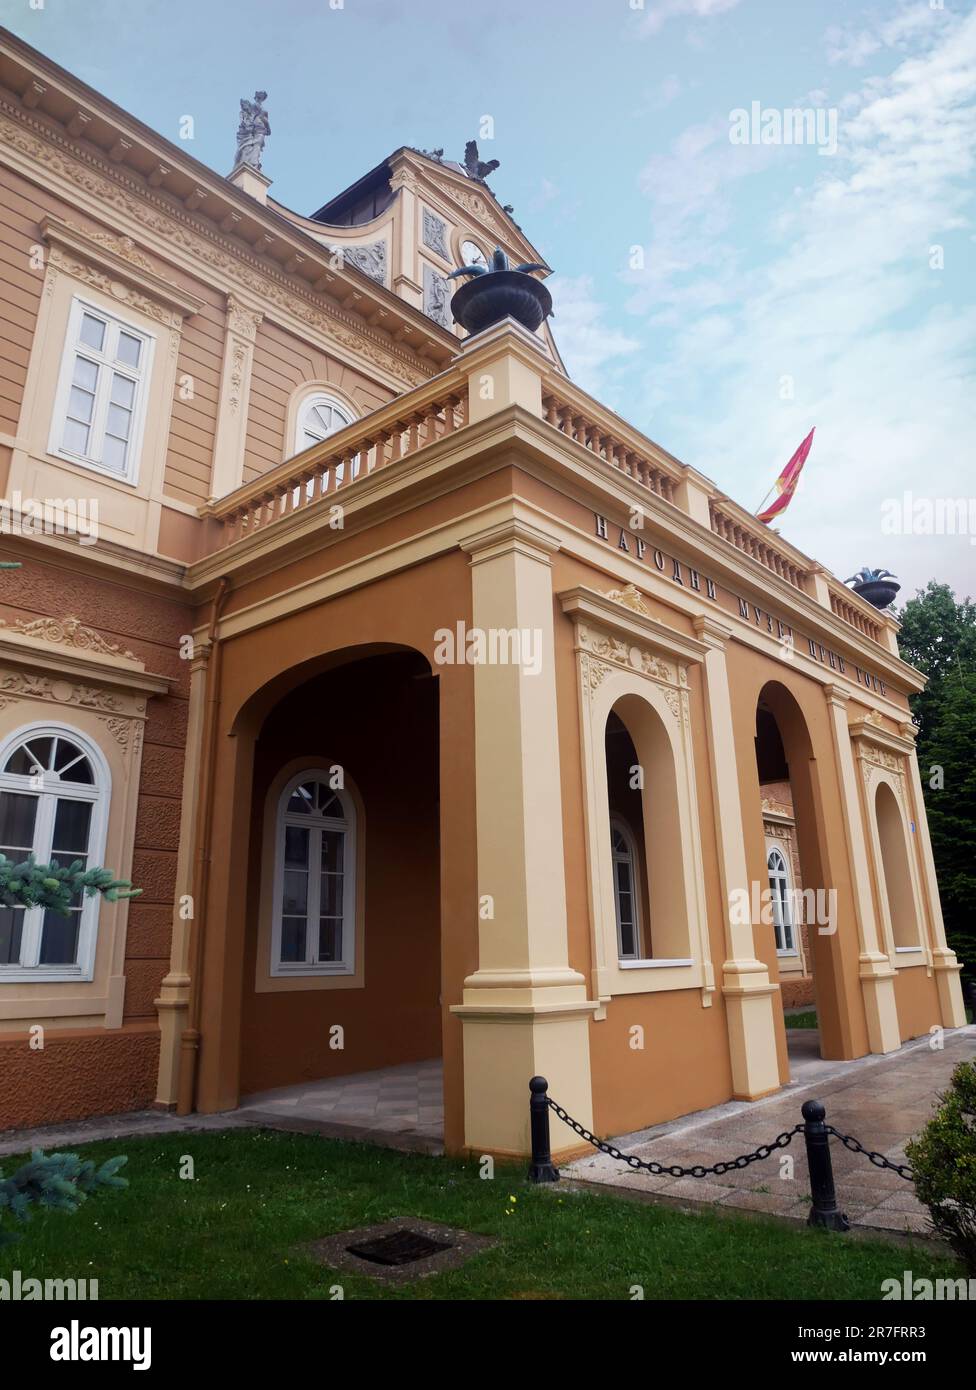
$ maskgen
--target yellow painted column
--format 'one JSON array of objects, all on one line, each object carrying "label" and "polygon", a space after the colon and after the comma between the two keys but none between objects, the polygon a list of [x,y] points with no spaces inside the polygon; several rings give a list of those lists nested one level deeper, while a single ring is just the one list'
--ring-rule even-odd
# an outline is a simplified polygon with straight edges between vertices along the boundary
[{"label": "yellow painted column", "polygon": [[895,994],[895,970],[886,952],[881,949],[873,900],[866,839],[847,715],[849,691],[831,683],[823,688],[829,709],[832,743],[838,778],[859,944],[859,974],[871,1053],[884,1053],[898,1049],[901,1041]]},{"label": "yellow painted column", "polygon": [[195,814],[201,762],[208,665],[212,647],[208,641],[196,642],[190,668],[190,685],[176,880],[176,896],[173,910],[170,967],[160,986],[160,995],[154,1002],[158,1014],[161,1039],[156,1104],[168,1108],[174,1107],[178,1101],[179,1067],[181,1039],[187,1020],[191,979],[190,970],[190,939],[192,903],[185,908],[184,903],[191,891],[194,855]]},{"label": "yellow painted column", "polygon": [[[946,1027],[964,1027],[966,1018],[960,978],[961,967],[953,950],[948,947],[925,809],[924,797],[916,751],[913,747],[906,757],[909,768],[910,797],[922,872],[922,886],[927,905],[931,934],[933,967],[937,985],[942,1023]],[[900,724],[902,735],[913,740],[918,730],[910,720]]]},{"label": "yellow painted column", "polygon": [[725,998],[734,1096],[751,1100],[780,1087],[773,1003],[778,986],[770,981],[765,964],[756,958],[752,921],[743,919],[739,904],[753,900],[747,868],[726,651],[732,630],[707,615],[699,615],[694,624],[696,632],[708,649],[704,659],[704,692],[718,852],[718,863],[723,905],[727,958],[722,967],[722,993]]},{"label": "yellow painted column", "polygon": [[[528,1081],[536,1073],[548,1077],[553,1097],[588,1128],[592,1123],[588,1020],[597,1005],[588,1001],[584,976],[569,967],[554,658],[553,603],[550,557],[559,542],[515,517],[461,542],[471,557],[473,640],[486,643],[481,657],[474,658],[476,786],[479,918],[479,968],[465,980],[462,1005],[452,1007],[463,1023],[465,1146],[477,1152],[529,1153]],[[552,1131],[555,1154],[577,1148],[570,1131],[559,1126]]]}]

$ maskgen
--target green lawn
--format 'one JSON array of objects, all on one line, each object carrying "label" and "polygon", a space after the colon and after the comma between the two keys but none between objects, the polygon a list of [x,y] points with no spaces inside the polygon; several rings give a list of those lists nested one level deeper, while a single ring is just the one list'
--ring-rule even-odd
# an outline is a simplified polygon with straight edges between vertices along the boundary
[{"label": "green lawn", "polygon": [[[346,1298],[504,1299],[537,1298],[627,1299],[632,1284],[643,1285],[645,1299],[780,1299],[786,1286],[795,1299],[878,1299],[883,1278],[901,1275],[907,1261],[917,1277],[956,1277],[961,1271],[925,1250],[850,1239],[762,1220],[707,1213],[696,1216],[630,1200],[525,1183],[523,1167],[498,1167],[493,1180],[480,1179],[478,1164],[396,1152],[302,1135],[238,1130],[97,1143],[79,1150],[97,1159],[127,1152],[128,1190],[94,1195],[75,1215],[42,1210],[24,1227],[22,1241],[0,1249],[0,1278],[19,1268],[23,1278],[98,1278],[100,1299],[329,1299],[331,1286],[341,1282]],[[500,1239],[462,1268],[395,1288],[344,1271],[340,1276],[310,1259],[303,1247],[312,1239],[404,1215],[429,1218]],[[183,1154],[194,1158],[195,1180],[178,1177]],[[9,1174],[19,1160],[4,1159],[1,1168]]]},{"label": "green lawn", "polygon": [[818,1028],[817,1015],[814,1009],[793,1014],[785,1014],[785,1024],[788,1029],[813,1029]]}]

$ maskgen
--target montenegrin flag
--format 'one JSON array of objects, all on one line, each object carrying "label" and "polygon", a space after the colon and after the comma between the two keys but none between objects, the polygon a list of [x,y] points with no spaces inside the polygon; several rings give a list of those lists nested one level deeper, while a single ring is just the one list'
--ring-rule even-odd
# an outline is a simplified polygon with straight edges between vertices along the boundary
[{"label": "montenegrin flag", "polygon": [[815,426],[803,441],[781,473],[774,484],[775,498],[768,506],[764,506],[757,514],[757,519],[766,523],[785,510],[795,492],[803,466],[811,449]]}]

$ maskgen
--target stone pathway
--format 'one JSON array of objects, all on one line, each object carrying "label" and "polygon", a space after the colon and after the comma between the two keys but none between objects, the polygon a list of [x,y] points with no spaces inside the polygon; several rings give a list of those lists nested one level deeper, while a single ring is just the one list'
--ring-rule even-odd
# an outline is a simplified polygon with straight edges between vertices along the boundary
[{"label": "stone pathway", "polygon": [[[735,1102],[614,1140],[618,1149],[661,1163],[710,1165],[752,1150],[800,1122],[801,1102],[815,1096],[825,1104],[827,1122],[894,1161],[905,1163],[904,1144],[925,1125],[957,1062],[976,1058],[976,1028],[972,1025],[944,1034],[944,1050],[931,1050],[928,1037],[903,1046],[897,1053],[842,1063],[825,1063],[817,1056],[814,1030],[804,1030],[791,1083],[785,1090],[758,1102]],[[790,1147],[744,1169],[702,1179],[657,1177],[631,1170],[601,1154],[580,1159],[561,1170],[567,1178],[728,1207],[775,1214],[806,1221],[809,1210],[809,1182],[802,1135],[797,1135]],[[854,1225],[891,1232],[927,1232],[927,1212],[916,1199],[911,1183],[831,1140],[831,1155],[839,1205]],[[794,1177],[780,1177],[782,1154],[793,1155]]]}]

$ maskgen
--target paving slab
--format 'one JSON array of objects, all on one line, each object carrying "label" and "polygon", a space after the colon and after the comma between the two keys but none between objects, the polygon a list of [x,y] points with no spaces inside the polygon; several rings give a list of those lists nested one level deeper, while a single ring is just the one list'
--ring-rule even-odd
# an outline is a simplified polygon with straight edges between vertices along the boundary
[{"label": "paving slab", "polygon": [[[815,1097],[825,1104],[827,1123],[895,1162],[906,1163],[904,1144],[926,1124],[957,1063],[976,1058],[976,1025],[945,1033],[943,1049],[932,1049],[928,1036],[905,1045],[896,1052],[843,1063],[825,1062],[812,1054],[811,1030],[805,1030],[801,1047],[802,1063],[788,1087],[757,1102],[731,1102],[643,1131],[612,1138],[622,1152],[667,1165],[712,1165],[721,1158],[733,1158],[770,1141],[799,1122],[802,1102]],[[670,1179],[645,1175],[599,1153],[575,1161],[560,1170],[567,1178],[745,1210],[781,1215],[805,1222],[809,1212],[810,1185],[802,1134],[788,1146],[746,1167],[702,1178]],[[905,1232],[929,1232],[928,1216],[909,1181],[849,1150],[834,1137],[831,1152],[838,1203],[856,1225]],[[783,1155],[793,1158],[792,1176],[781,1176]],[[559,1120],[553,1120],[553,1136],[558,1139]]]}]

